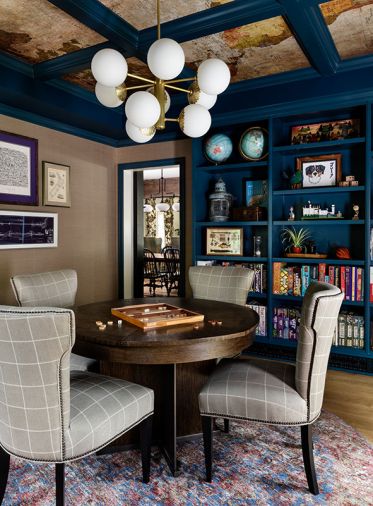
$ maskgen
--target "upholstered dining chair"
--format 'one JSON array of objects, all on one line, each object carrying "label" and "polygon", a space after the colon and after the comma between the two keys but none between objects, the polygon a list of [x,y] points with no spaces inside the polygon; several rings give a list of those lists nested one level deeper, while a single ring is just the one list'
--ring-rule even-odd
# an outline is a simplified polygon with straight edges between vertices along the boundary
[{"label": "upholstered dining chair", "polygon": [[295,364],[257,359],[226,360],[220,363],[212,374],[199,395],[199,404],[203,430],[207,482],[212,480],[212,425],[214,418],[219,417],[230,420],[253,421],[267,424],[301,426],[301,437],[304,466],[309,489],[316,496],[319,492],[313,456],[312,427],[320,414],[323,399],[327,366],[338,315],[344,296],[340,289],[327,283],[315,282],[308,287],[303,301],[300,326],[300,333]]},{"label": "upholstered dining chair", "polygon": [[204,299],[227,302],[242,305],[246,304],[248,294],[251,288],[253,282],[254,274],[252,270],[240,267],[229,266],[225,267],[219,266],[191,266],[189,269],[189,280],[193,293],[194,298]]},{"label": "upholstered dining chair", "polygon": [[96,452],[135,426],[139,424],[142,456],[143,482],[149,482],[150,463],[151,424],[154,407],[153,390],[130,382],[89,372],[77,371],[70,372],[70,352],[75,340],[75,318],[72,310],[55,308],[23,308],[0,306],[0,504],[5,493],[9,470],[10,455],[39,463],[56,463],[56,491],[57,505],[64,505],[64,475],[65,463],[76,460]]},{"label": "upholstered dining chair", "polygon": [[[38,307],[40,306],[49,307],[69,308],[74,307],[77,289],[77,274],[75,270],[69,269],[62,269],[64,270],[22,275],[16,275],[10,279],[14,294],[19,305],[23,307]],[[94,371],[98,369],[96,361],[73,353],[71,355],[71,370],[78,370],[82,371],[89,370]]]}]

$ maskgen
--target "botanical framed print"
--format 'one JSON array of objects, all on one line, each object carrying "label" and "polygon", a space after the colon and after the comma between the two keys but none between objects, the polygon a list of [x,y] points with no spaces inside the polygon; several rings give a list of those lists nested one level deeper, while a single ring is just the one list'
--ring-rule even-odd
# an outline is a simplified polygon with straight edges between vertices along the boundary
[{"label": "botanical framed print", "polygon": [[38,143],[37,139],[30,138],[11,133],[0,131],[0,203],[26,205],[38,205]]},{"label": "botanical framed print", "polygon": [[71,206],[70,193],[70,167],[68,166],[45,161],[43,161],[43,205],[50,206],[56,206],[69,207]]},{"label": "botanical framed print", "polygon": [[0,211],[0,249],[38,248],[58,247],[58,215],[55,213],[47,213],[8,211]]},{"label": "botanical framed print", "polygon": [[223,227],[208,227],[206,230],[206,255],[217,255],[228,256],[226,255],[238,256],[243,254],[243,228],[239,227],[229,227],[231,228]]},{"label": "botanical framed print", "polygon": [[301,157],[296,159],[296,170],[301,172],[302,188],[316,188],[321,187],[336,186],[342,177],[342,169],[341,164],[342,154],[328,154],[326,155],[322,155],[307,157]]}]

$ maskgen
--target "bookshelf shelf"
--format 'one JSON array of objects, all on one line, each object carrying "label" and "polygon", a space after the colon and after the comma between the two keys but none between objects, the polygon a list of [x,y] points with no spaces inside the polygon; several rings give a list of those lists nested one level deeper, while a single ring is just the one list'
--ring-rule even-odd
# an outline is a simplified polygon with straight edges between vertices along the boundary
[{"label": "bookshelf shelf", "polygon": [[293,196],[300,195],[309,195],[328,194],[356,192],[365,191],[365,186],[359,185],[360,186],[338,187],[328,187],[318,188],[310,189],[312,188],[290,189],[277,190],[273,191],[273,196],[285,196],[289,195]]},{"label": "bookshelf shelf", "polygon": [[318,142],[314,143],[298,144],[282,146],[277,146],[273,147],[273,152],[282,153],[287,153],[309,151],[322,151],[326,148],[340,148],[347,146],[351,146],[359,144],[364,144],[366,141],[365,137],[357,137],[357,138],[329,141]]},{"label": "bookshelf shelf", "polygon": [[[203,153],[204,139],[193,139],[193,224],[193,262],[213,260],[219,262],[265,264],[267,293],[248,293],[248,303],[266,307],[266,336],[257,336],[255,341],[261,345],[260,354],[275,357],[295,351],[296,341],[275,337],[273,329],[273,309],[301,308],[302,297],[273,294],[274,273],[278,277],[278,266],[274,266],[274,262],[284,263],[289,270],[283,275],[299,281],[299,272],[306,277],[321,271],[313,269],[326,263],[327,275],[339,280],[348,272],[351,277],[346,291],[355,286],[355,299],[364,291],[364,301],[343,301],[343,311],[364,319],[365,349],[333,345],[332,353],[337,356],[338,368],[369,374],[373,373],[373,352],[370,348],[371,321],[373,329],[373,304],[369,300],[370,281],[369,276],[373,263],[370,259],[370,231],[373,224],[372,196],[373,192],[373,99],[368,102],[360,103],[340,109],[311,112],[272,115],[257,121],[251,118],[239,124],[241,117],[225,126],[216,127],[212,133],[226,133],[233,139],[239,139],[243,131],[252,126],[263,126],[268,132],[268,158],[257,162],[241,161],[236,148],[233,161],[218,166],[208,165]],[[243,188],[244,178],[267,179],[267,219],[256,222],[235,221],[220,223],[206,221],[209,194],[218,177],[222,177],[227,185],[227,191],[234,195],[236,208],[243,205]],[[353,175],[361,183],[357,186],[289,189],[283,173],[290,174],[296,167],[297,157],[327,155],[340,152],[342,159],[342,181],[348,175]],[[238,226],[244,228],[244,254],[252,254],[253,236],[258,235],[262,236],[263,257],[205,256],[205,240],[202,227],[220,227]],[[360,119],[360,136],[355,138],[305,144],[291,145],[291,128],[296,125],[333,121],[342,119],[355,118]],[[309,228],[317,249],[334,258],[317,259],[313,258],[288,258],[284,256],[281,232],[283,227]],[[347,219],[335,219],[300,220],[301,209],[308,200],[322,208],[334,205]],[[348,248],[353,259],[336,259],[334,252],[336,247]],[[352,220],[354,204],[359,206],[359,220]],[[297,220],[288,221],[290,207],[294,208]],[[309,265],[309,271],[300,268]],[[343,267],[351,267],[346,271]]]}]

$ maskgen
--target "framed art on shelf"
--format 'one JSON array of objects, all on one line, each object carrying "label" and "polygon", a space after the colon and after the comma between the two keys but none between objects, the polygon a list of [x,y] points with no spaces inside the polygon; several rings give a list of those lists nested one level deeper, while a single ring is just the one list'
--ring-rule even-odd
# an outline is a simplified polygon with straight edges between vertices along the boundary
[{"label": "framed art on shelf", "polygon": [[250,178],[243,178],[243,205],[248,206],[267,206],[267,184],[267,180],[254,180]]},{"label": "framed art on shelf", "polygon": [[225,256],[230,255],[235,256],[239,256],[243,254],[243,228],[239,227],[226,228],[208,227],[206,230],[206,255],[220,255]]},{"label": "framed art on shelf", "polygon": [[343,120],[333,121],[295,126],[291,127],[291,144],[299,144],[337,140],[358,137],[360,133],[360,119],[347,119]]},{"label": "framed art on shelf", "polygon": [[38,140],[2,131],[0,131],[0,203],[8,204],[31,205],[38,205]]},{"label": "framed art on shelf", "polygon": [[65,165],[57,164],[51,162],[43,161],[43,205],[50,206],[71,207],[70,192],[70,167]]},{"label": "framed art on shelf", "polygon": [[322,155],[306,157],[300,157],[296,159],[296,171],[300,172],[301,184],[302,188],[313,188],[333,186],[337,186],[342,178],[342,168],[341,164],[342,154],[328,154],[326,155]]},{"label": "framed art on shelf", "polygon": [[18,212],[19,211],[0,211],[0,249],[40,248],[57,247],[58,243],[58,214],[54,213]]}]

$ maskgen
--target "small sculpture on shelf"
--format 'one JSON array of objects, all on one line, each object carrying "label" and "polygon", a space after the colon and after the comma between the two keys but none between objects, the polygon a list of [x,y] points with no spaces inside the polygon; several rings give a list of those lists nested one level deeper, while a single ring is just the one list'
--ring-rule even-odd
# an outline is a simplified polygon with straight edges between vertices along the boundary
[{"label": "small sculpture on shelf", "polygon": [[295,219],[294,207],[292,205],[289,210],[289,214],[288,221],[294,221]]},{"label": "small sculpture on shelf", "polygon": [[323,208],[319,205],[313,205],[310,200],[307,205],[302,206],[302,220],[311,219],[338,219],[336,218],[342,219],[343,217],[341,212],[336,213],[335,204],[332,204],[329,210],[329,207]]},{"label": "small sculpture on shelf", "polygon": [[261,257],[262,255],[261,249],[262,241],[262,237],[260,236],[254,236],[253,241],[254,239],[254,257]]},{"label": "small sculpture on shelf", "polygon": [[355,176],[353,175],[346,175],[344,181],[341,181],[337,184],[342,187],[355,186],[359,186],[359,181],[355,179]]},{"label": "small sculpture on shelf", "polygon": [[354,214],[352,218],[352,220],[359,220],[359,207],[358,205],[354,205],[353,208]]}]

